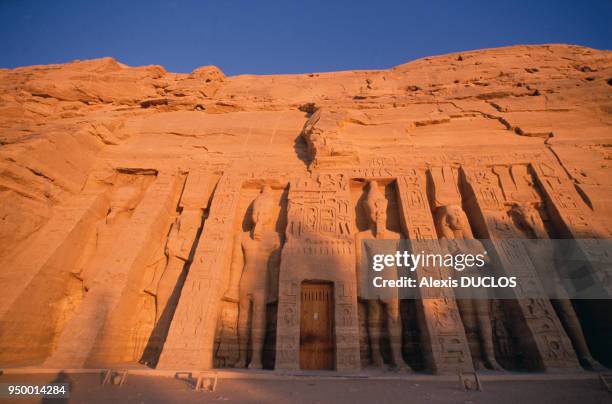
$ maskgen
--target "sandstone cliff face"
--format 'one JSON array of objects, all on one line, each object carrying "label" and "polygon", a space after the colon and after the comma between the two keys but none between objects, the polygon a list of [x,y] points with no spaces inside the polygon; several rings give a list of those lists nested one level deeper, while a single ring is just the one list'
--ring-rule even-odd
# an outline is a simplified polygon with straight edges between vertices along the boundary
[{"label": "sandstone cliff face", "polygon": [[[247,75],[227,77],[215,66],[202,67],[189,74],[169,73],[162,66],[129,67],[109,58],[52,65],[0,70],[0,263],[0,281],[10,288],[17,278],[23,284],[19,292],[36,291],[38,272],[57,252],[34,251],[23,257],[28,248],[53,243],[52,234],[64,224],[83,231],[69,234],[76,250],[89,248],[96,242],[77,243],[81,238],[88,239],[96,222],[111,210],[108,201],[90,202],[87,219],[74,218],[75,198],[93,197],[127,186],[132,194],[120,197],[128,220],[139,213],[138,202],[152,192],[150,173],[186,173],[198,169],[212,173],[194,210],[208,208],[210,193],[225,189],[214,181],[230,172],[247,182],[262,184],[261,178],[275,177],[278,190],[292,177],[306,175],[308,171],[362,168],[366,170],[397,166],[455,164],[473,159],[512,160],[533,152],[560,165],[588,214],[597,218],[597,236],[608,237],[612,234],[612,178],[610,168],[612,145],[612,53],[575,46],[549,45],[508,47],[425,58],[386,70],[259,76]],[[44,335],[51,343],[30,355],[20,350],[7,361],[41,363],[63,339],[70,340],[64,329],[78,318],[91,318],[80,312],[84,296],[66,298],[71,292],[63,290],[38,302],[42,305],[62,305],[53,316]],[[101,342],[81,359],[113,357],[117,361],[134,360],[130,355],[113,352],[112,341],[131,338],[141,342],[152,331],[138,324],[155,324],[160,316],[138,317],[146,308],[113,322],[136,324],[128,332],[113,324],[112,331],[93,332]],[[164,220],[172,221],[185,177],[173,186],[179,193],[157,194],[159,201],[150,205],[152,219],[142,212],[160,239],[139,235],[141,245],[163,257],[167,225]],[[148,266],[154,259],[135,255],[124,274],[124,287],[143,281],[130,268]],[[3,314],[18,316],[17,302],[25,297],[18,294],[8,298]],[[20,277],[21,263],[39,253],[39,262],[25,264],[28,274]],[[140,358],[147,344],[140,342],[130,345]],[[233,206],[247,206],[255,193]],[[63,265],[80,266],[78,257]],[[118,237],[120,230],[103,230],[108,233]],[[36,333],[27,327],[21,335]],[[65,260],[65,249],[56,260]],[[99,313],[92,316],[98,320],[106,315]],[[147,287],[133,286],[139,293]]]}]

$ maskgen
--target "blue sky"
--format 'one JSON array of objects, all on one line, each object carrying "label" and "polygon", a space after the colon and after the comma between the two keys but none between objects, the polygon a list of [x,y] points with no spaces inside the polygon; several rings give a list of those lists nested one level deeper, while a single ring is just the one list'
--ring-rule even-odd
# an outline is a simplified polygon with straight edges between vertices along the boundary
[{"label": "blue sky", "polygon": [[188,72],[199,66],[213,64],[218,66],[228,75],[248,73],[263,74],[387,68],[421,57],[458,51],[517,44],[568,43],[603,49],[612,49],[612,1],[536,1],[511,0],[507,1],[383,1],[335,1],[295,0],[273,1],[258,0],[242,1],[219,0],[215,1],[114,1],[56,1],[0,0],[0,67],[68,62],[72,60],[111,56],[128,65],[160,64],[170,71]]}]

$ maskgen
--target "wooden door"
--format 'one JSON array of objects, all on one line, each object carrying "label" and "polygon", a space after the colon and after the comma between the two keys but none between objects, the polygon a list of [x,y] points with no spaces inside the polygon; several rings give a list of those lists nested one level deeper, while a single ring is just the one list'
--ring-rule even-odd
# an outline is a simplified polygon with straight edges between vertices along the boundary
[{"label": "wooden door", "polygon": [[303,283],[301,290],[301,309],[300,332],[300,369],[334,369],[334,364],[333,317],[334,298],[333,297],[333,285],[330,283]]}]

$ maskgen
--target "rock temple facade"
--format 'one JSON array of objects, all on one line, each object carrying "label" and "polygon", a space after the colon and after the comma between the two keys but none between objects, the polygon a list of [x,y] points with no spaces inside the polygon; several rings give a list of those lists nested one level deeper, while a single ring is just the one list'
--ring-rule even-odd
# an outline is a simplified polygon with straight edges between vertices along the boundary
[{"label": "rock temple facade", "polygon": [[[228,367],[355,370],[379,366],[442,373],[485,368],[528,371],[567,370],[612,366],[610,302],[536,299],[469,301],[454,298],[452,288],[433,298],[402,300],[390,296],[364,300],[356,268],[363,238],[423,240],[445,238],[493,239],[530,238],[607,239],[612,233],[612,53],[575,46],[552,45],[511,47],[426,58],[382,71],[353,71],[292,75],[227,77],[214,66],[202,67],[189,74],[168,73],[160,66],[128,67],[110,58],[0,71],[0,366],[66,368],[143,365],[159,369],[202,369]],[[522,250],[498,249],[490,265],[501,273],[518,262],[533,288],[538,288],[543,256]],[[443,276],[441,270],[419,269],[416,276]],[[611,279],[599,279],[603,288],[612,289]]]}]

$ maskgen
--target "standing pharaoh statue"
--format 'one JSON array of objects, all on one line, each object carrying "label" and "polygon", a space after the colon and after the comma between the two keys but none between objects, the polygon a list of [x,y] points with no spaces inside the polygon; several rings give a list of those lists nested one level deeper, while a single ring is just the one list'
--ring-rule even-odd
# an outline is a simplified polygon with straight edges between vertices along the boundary
[{"label": "standing pharaoh statue", "polygon": [[528,254],[537,271],[539,277],[544,283],[552,288],[551,292],[556,298],[550,300],[570,339],[578,356],[580,363],[586,368],[596,370],[603,368],[592,356],[585,339],[582,328],[574,309],[555,267],[556,257],[554,246],[548,239],[548,234],[539,213],[534,207],[527,205],[514,205],[511,213],[518,231],[527,239],[524,244]]},{"label": "standing pharaoh statue", "polygon": [[254,201],[252,205],[252,218],[253,226],[251,230],[238,236],[234,246],[230,276],[230,284],[224,296],[225,300],[239,302],[238,327],[239,361],[234,366],[239,367],[247,367],[247,346],[252,346],[252,354],[248,368],[262,368],[262,355],[266,326],[266,306],[268,298],[270,279],[273,269],[280,259],[280,238],[275,229],[274,210],[276,202],[270,186],[264,186],[260,194]]},{"label": "standing pharaoh statue", "polygon": [[[368,268],[360,274],[360,298],[367,302],[368,333],[370,338],[372,361],[375,366],[383,366],[384,362],[381,352],[382,329],[380,324],[382,309],[385,313],[386,325],[389,333],[391,353],[394,367],[401,370],[411,369],[404,360],[402,354],[402,330],[400,312],[400,301],[396,290],[387,288],[373,289],[370,277],[372,273]],[[395,254],[399,246],[400,234],[386,229],[388,201],[379,189],[376,181],[369,181],[366,198],[363,202],[363,207],[368,224],[368,229],[357,234],[356,244],[357,262],[359,266],[363,255],[369,263],[374,254]],[[390,279],[398,279],[396,267],[388,268],[375,275]],[[362,240],[380,240],[382,242],[362,243]]]},{"label": "standing pharaoh statue", "polygon": [[[490,301],[486,299],[457,299],[457,304],[467,333],[473,333],[478,335],[483,358],[486,366],[494,370],[503,370],[495,358],[491,317],[490,312]],[[479,241],[475,240],[465,213],[459,205],[453,204],[439,206],[435,212],[435,222],[439,238],[443,240],[453,240],[450,244],[454,250],[453,254],[470,253],[477,244],[479,252],[485,249]],[[476,362],[475,367],[480,369],[482,363]],[[481,355],[473,355],[477,358]]]}]

